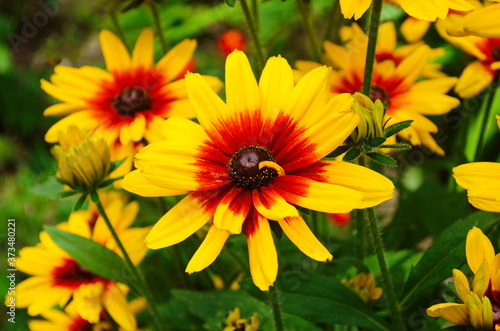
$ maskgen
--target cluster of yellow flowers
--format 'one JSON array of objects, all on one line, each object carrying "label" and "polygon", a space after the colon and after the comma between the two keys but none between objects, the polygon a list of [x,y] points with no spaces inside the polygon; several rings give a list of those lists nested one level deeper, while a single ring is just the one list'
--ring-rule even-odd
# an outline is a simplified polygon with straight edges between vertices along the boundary
[{"label": "cluster of yellow flowers", "polygon": [[[208,223],[208,234],[186,267],[188,274],[203,270],[217,258],[229,236],[244,233],[248,246],[251,275],[256,286],[265,292],[276,281],[279,261],[270,228],[275,225],[306,255],[317,261],[330,261],[333,256],[311,231],[299,212],[298,207],[326,213],[343,213],[375,206],[393,197],[394,185],[388,178],[366,167],[339,160],[323,159],[350,137],[355,141],[384,135],[384,125],[413,120],[412,125],[397,134],[414,145],[423,145],[438,155],[446,154],[430,134],[437,132],[437,126],[425,116],[444,114],[460,104],[460,99],[446,95],[452,88],[462,99],[481,93],[496,78],[500,69],[500,27],[492,22],[500,16],[500,4],[486,6],[477,1],[455,0],[392,0],[414,18],[405,22],[403,33],[409,42],[404,47],[397,44],[395,25],[391,22],[381,25],[375,58],[370,95],[355,94],[362,90],[369,38],[356,23],[341,29],[342,46],[325,41],[323,64],[298,60],[295,71],[281,55],[269,58],[258,81],[246,55],[237,49],[227,56],[225,71],[225,102],[217,95],[223,84],[218,78],[185,72],[196,46],[196,41],[188,39],[175,46],[157,63],[153,63],[153,30],[148,28],[142,30],[131,56],[116,35],[105,30],[100,33],[100,42],[107,70],[87,66],[80,68],[57,66],[50,81],[42,80],[41,89],[62,102],[45,109],[45,116],[66,116],[50,128],[45,137],[48,143],[59,143],[52,151],[59,165],[59,178],[72,189],[97,190],[107,177],[125,177],[117,186],[143,197],[187,195],[151,228],[129,228],[138,212],[138,205],[114,194],[105,198],[112,224],[135,265],[140,264],[148,248],[157,249],[174,245],[186,239]],[[22,249],[17,267],[32,277],[19,285],[18,307],[27,307],[30,315],[42,314],[48,321],[33,321],[29,328],[41,330],[57,324],[71,330],[86,324],[109,328],[104,311],[126,331],[137,328],[134,314],[144,306],[144,301],[127,302],[128,288],[86,270],[42,232],[39,245]],[[473,228],[467,239],[467,261],[474,275],[472,291],[465,275],[459,270],[453,270],[455,287],[462,303],[444,303],[429,308],[428,315],[442,317],[454,323],[487,330],[500,330],[500,254],[494,255],[493,246],[479,229]],[[500,213],[499,164],[482,162],[458,166],[454,170],[457,183],[468,190],[470,202],[479,209]],[[410,32],[412,23],[421,32],[421,20],[436,21],[436,28],[443,38],[477,58],[458,78],[445,76],[434,61],[444,50],[431,48]],[[89,209],[72,213],[68,222],[59,224],[59,228],[91,239],[122,255],[94,205],[90,203]],[[380,298],[383,289],[375,287],[374,274],[362,274],[344,283],[370,303]],[[371,4],[370,0],[340,0],[342,12],[346,18],[360,18]],[[235,311],[228,319],[226,330],[258,330],[258,319],[252,316],[250,324]],[[110,167],[110,161],[126,160],[116,169]],[[66,306],[65,312],[52,310],[55,305]]]}]

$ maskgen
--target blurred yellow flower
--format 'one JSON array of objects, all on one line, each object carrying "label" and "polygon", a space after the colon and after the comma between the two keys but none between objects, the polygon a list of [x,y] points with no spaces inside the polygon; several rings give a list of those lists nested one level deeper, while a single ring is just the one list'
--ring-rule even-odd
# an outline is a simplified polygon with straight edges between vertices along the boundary
[{"label": "blurred yellow flower", "polygon": [[[99,34],[101,47],[107,70],[89,66],[75,68],[59,65],[55,67],[55,74],[51,76],[50,81],[42,80],[41,87],[46,93],[63,102],[48,107],[44,112],[45,116],[67,116],[52,126],[45,135],[46,142],[58,142],[58,132],[73,124],[81,127],[93,133],[98,132],[107,142],[111,151],[111,161],[128,159],[120,168],[119,174],[123,175],[130,171],[134,154],[142,145],[144,139],[148,142],[158,140],[161,136],[161,124],[164,119],[172,116],[195,117],[189,102],[183,75],[196,47],[196,40],[187,39],[175,46],[157,63],[153,64],[154,50],[154,36],[152,28],[145,28],[140,35],[131,56],[121,41],[110,31],[104,30]],[[214,77],[205,77],[210,85],[217,90],[222,87],[220,80]],[[177,79],[180,74],[183,79]]]},{"label": "blurred yellow flower", "polygon": [[[438,18],[445,18],[450,9],[462,11],[472,10],[472,6],[465,0],[392,0],[391,2],[399,5],[409,15],[418,19],[430,21],[434,21]],[[346,19],[349,19],[353,17],[357,20],[367,11],[373,0],[340,0],[341,9],[343,14]]]},{"label": "blurred yellow flower", "polygon": [[[482,7],[481,3],[474,2],[476,8],[472,11],[462,16],[462,19],[457,22],[455,26],[449,27],[448,32],[450,35],[457,36],[473,35],[488,38],[496,38],[500,37],[500,24],[498,24],[498,19],[500,16],[500,4],[491,4],[490,6],[487,0]],[[491,1],[500,2],[499,0],[488,0]]]},{"label": "blurred yellow flower", "polygon": [[[44,230],[40,235],[41,242],[33,247],[25,247],[20,250],[16,265],[17,269],[32,276],[18,284],[17,289],[16,303],[18,308],[28,308],[28,314],[33,316],[47,312],[56,305],[64,306],[70,300],[75,306],[77,314],[91,323],[99,323],[102,308],[106,310],[113,319],[123,328],[129,330],[135,328],[135,317],[128,307],[126,299],[127,286],[113,282],[91,272],[82,266],[56,244]],[[104,199],[110,220],[123,243],[133,263],[138,264],[145,256],[147,249],[142,243],[150,228],[129,228],[130,224],[134,221],[138,211],[138,205],[136,201],[125,205],[125,200],[114,194]],[[103,219],[92,209],[88,211],[78,211],[71,214],[68,222],[62,223],[57,226],[61,229],[91,239],[107,247],[120,255],[121,254]],[[7,297],[6,302],[11,298]]]},{"label": "blurred yellow flower", "polygon": [[381,287],[376,287],[374,275],[373,273],[364,273],[362,272],[352,278],[348,279],[342,279],[341,283],[356,293],[364,302],[368,304],[372,304],[382,296],[383,291]]},{"label": "blurred yellow flower", "polygon": [[500,311],[500,253],[495,256],[493,247],[490,241],[482,232],[479,228],[475,227],[468,232],[466,243],[466,253],[468,265],[474,274],[474,278],[471,291],[467,277],[459,270],[453,269],[453,278],[456,291],[462,303],[444,303],[435,305],[427,309],[428,315],[434,317],[441,317],[453,323],[460,325],[471,326],[476,329],[487,330],[500,330],[500,316],[498,312]]},{"label": "blurred yellow flower", "polygon": [[226,320],[226,326],[222,331],[254,331],[259,330],[260,322],[256,313],[253,314],[250,318],[250,323],[245,319],[241,318],[240,313],[240,308],[235,308],[228,316]]},{"label": "blurred yellow flower", "polygon": [[60,144],[53,147],[52,152],[58,164],[58,175],[65,184],[76,190],[82,189],[85,191],[94,188],[107,177],[110,164],[110,152],[108,146],[103,138],[92,137],[85,131],[75,125],[71,125],[66,128],[64,132],[60,130],[58,140]]}]

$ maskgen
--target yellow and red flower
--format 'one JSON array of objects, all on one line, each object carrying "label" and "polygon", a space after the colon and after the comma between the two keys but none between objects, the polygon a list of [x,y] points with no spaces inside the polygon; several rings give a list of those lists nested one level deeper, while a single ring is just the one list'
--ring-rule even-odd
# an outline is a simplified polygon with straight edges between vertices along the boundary
[{"label": "yellow and red flower", "polygon": [[[93,273],[82,266],[56,244],[44,230],[40,235],[40,243],[33,247],[25,247],[20,250],[20,255],[16,262],[17,269],[32,276],[19,284],[17,288],[16,304],[18,308],[27,308],[29,314],[33,316],[47,312],[56,305],[64,306],[70,299],[75,306],[77,314],[90,323],[98,323],[102,309],[106,310],[113,319],[123,328],[129,330],[135,328],[135,318],[128,306],[125,296],[129,289],[125,285],[116,283]],[[142,243],[150,228],[129,228],[138,211],[138,205],[135,201],[125,205],[124,198],[113,194],[104,199],[110,220],[123,243],[133,263],[138,264],[145,256],[147,249]],[[72,212],[68,221],[57,225],[60,229],[77,234],[95,241],[120,254],[115,242],[104,221],[97,213],[94,206],[91,210]]]},{"label": "yellow and red flower", "polygon": [[[128,161],[122,167],[123,174],[130,170],[133,154],[141,146],[144,139],[148,142],[159,140],[161,123],[166,118],[172,116],[193,117],[194,114],[187,98],[187,94],[184,79],[175,80],[190,62],[196,45],[196,41],[187,39],[175,46],[154,66],[153,61],[154,36],[152,28],[145,28],[137,40],[131,57],[121,41],[111,31],[103,30],[100,34],[100,41],[107,71],[96,67],[85,66],[81,68],[74,68],[60,65],[55,67],[55,73],[49,81],[41,80],[41,87],[46,93],[63,102],[48,107],[44,112],[44,116],[56,116],[69,115],[50,127],[45,137],[47,142],[57,142],[59,133],[72,123],[92,132],[99,130],[110,146],[112,162],[128,157]],[[214,88],[221,89],[221,83],[216,77],[206,77]]]},{"label": "yellow and red flower", "polygon": [[456,93],[463,98],[469,98],[478,94],[488,87],[498,75],[500,68],[500,38],[486,38],[472,35],[457,37],[452,35],[448,32],[456,33],[463,23],[464,13],[450,13],[447,19],[438,21],[435,27],[441,36],[449,42],[477,59],[468,65],[462,73],[455,87]]},{"label": "yellow and red flower", "polygon": [[[472,10],[472,6],[465,0],[391,0],[390,2],[397,4],[409,15],[418,19],[429,21],[434,21],[438,18],[445,18],[449,10],[467,11]],[[373,0],[340,0],[341,10],[345,18],[349,19],[353,17],[357,20],[367,11]]]},{"label": "yellow and red flower", "polygon": [[[445,94],[456,84],[457,78],[451,77],[443,77],[418,81],[423,75],[428,65],[428,61],[432,56],[432,50],[426,45],[421,44],[417,46],[403,58],[396,57],[392,55],[382,55],[386,52],[378,52],[378,60],[374,65],[371,92],[370,97],[374,100],[378,99],[387,104],[385,121],[389,121],[388,125],[407,120],[413,120],[412,126],[397,134],[407,140],[413,145],[424,145],[437,154],[444,155],[444,151],[437,144],[431,134],[437,132],[437,126],[423,115],[439,115],[447,112],[459,105],[459,100]],[[352,25],[352,36],[345,48],[327,41],[324,43],[325,55],[325,61],[332,64],[337,70],[332,71],[331,92],[334,96],[343,93],[354,93],[362,90],[366,53],[368,38],[357,24]],[[378,48],[389,50],[394,48],[395,44],[390,37],[386,41],[382,38]],[[310,62],[298,61],[296,67],[303,73],[314,67]]]},{"label": "yellow and red flower", "polygon": [[234,51],[226,59],[226,104],[219,98],[199,74],[187,74],[186,79],[190,100],[201,125],[182,118],[172,118],[165,121],[163,132],[166,141],[156,142],[144,148],[136,155],[136,170],[125,176],[123,184],[124,189],[143,196],[153,196],[189,194],[158,221],[146,239],[146,246],[156,249],[176,244],[192,234],[213,218],[208,234],[185,270],[190,273],[204,269],[215,260],[229,236],[244,231],[248,244],[251,272],[255,285],[266,291],[275,281],[278,269],[277,256],[268,220],[276,221],[294,244],[307,255],[319,261],[331,260],[332,256],[309,229],[294,205],[323,212],[348,212],[353,209],[374,206],[392,197],[394,185],[387,178],[369,169],[342,161],[319,161],[341,144],[358,124],[359,118],[351,109],[353,98],[346,93],[330,99],[329,86],[330,69],[326,67],[316,69],[306,75],[294,87],[292,70],[285,59],[278,57],[269,58],[258,84],[244,52]]},{"label": "yellow and red flower", "polygon": [[488,238],[482,232],[479,228],[474,227],[468,233],[466,241],[466,255],[468,264],[474,275],[474,279],[472,283],[472,291],[466,276],[458,269],[453,269],[453,276],[455,288],[460,299],[464,303],[444,303],[435,305],[427,309],[428,315],[434,317],[441,317],[453,323],[460,325],[471,326],[476,329],[487,330],[500,330],[500,254],[495,255],[493,246]]}]

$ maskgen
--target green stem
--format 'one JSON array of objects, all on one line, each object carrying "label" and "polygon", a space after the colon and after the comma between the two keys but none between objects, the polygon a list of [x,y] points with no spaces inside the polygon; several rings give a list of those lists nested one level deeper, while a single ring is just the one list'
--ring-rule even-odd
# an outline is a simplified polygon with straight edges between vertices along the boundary
[{"label": "green stem", "polygon": [[123,31],[120,25],[117,17],[116,12],[114,8],[111,8],[108,12],[109,15],[113,26],[116,31],[116,32],[126,48],[130,50],[128,46],[128,44]]},{"label": "green stem", "polygon": [[391,277],[387,265],[384,253],[384,246],[378,224],[376,218],[374,208],[372,207],[367,209],[369,230],[371,237],[374,250],[376,254],[384,285],[384,291],[387,297],[392,315],[395,330],[401,331],[406,330],[396,298]]},{"label": "green stem", "polygon": [[340,0],[333,0],[329,15],[329,19],[327,19],[327,24],[324,32],[324,36],[323,40],[330,40],[336,44],[340,44],[341,41],[339,33],[343,18],[342,14],[340,10]]},{"label": "green stem", "polygon": [[313,59],[317,62],[321,60],[321,51],[316,33],[314,29],[313,24],[312,18],[308,9],[306,5],[303,0],[296,0],[298,7],[302,17],[304,28],[308,36],[309,41],[311,50],[313,54]]},{"label": "green stem", "polygon": [[279,302],[276,289],[274,286],[270,286],[269,289],[269,295],[272,308],[273,316],[274,317],[275,329],[277,331],[284,331]]},{"label": "green stem", "polygon": [[97,207],[99,213],[104,220],[118,247],[122,253],[125,262],[127,266],[128,270],[133,277],[135,284],[140,290],[141,293],[145,298],[148,304],[149,311],[151,314],[153,321],[154,329],[158,331],[166,329],[161,326],[165,323],[162,323],[155,305],[153,299],[152,295],[147,285],[139,272],[132,262],[129,256],[117,234],[106,212],[96,191],[95,191],[90,195],[97,197],[97,201],[94,201]]},{"label": "green stem", "polygon": [[382,0],[373,0],[370,20],[368,32],[368,42],[364,74],[362,93],[369,97],[371,90],[371,85],[373,73],[373,69],[375,60],[376,46],[378,35],[379,28],[382,9]]},{"label": "green stem", "polygon": [[149,5],[153,18],[160,41],[163,54],[166,54],[168,49],[166,38],[165,38],[162,27],[159,13],[158,8],[155,3],[154,1],[148,1]]},{"label": "green stem", "polygon": [[256,19],[250,10],[249,6],[246,0],[240,0],[241,7],[243,12],[247,27],[255,49],[257,60],[257,68],[260,75],[264,67],[265,57],[262,45],[260,39],[260,37]]},{"label": "green stem", "polygon": [[[484,142],[485,136],[491,115],[492,107],[499,79],[497,77],[490,85],[488,89],[488,93],[486,103],[486,109],[484,113],[483,123],[480,129],[480,134],[476,151],[474,158],[475,162],[479,161],[484,147]],[[500,79],[500,74],[499,77]]]},{"label": "green stem", "polygon": [[365,256],[365,222],[364,213],[362,209],[357,209],[359,210],[355,210],[355,214],[356,238],[356,256],[358,260],[362,263],[363,263]]}]

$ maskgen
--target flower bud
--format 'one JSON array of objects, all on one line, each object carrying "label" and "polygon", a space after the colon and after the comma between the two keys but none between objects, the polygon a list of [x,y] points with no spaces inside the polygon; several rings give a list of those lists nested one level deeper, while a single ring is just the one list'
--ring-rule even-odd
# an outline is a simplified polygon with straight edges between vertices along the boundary
[{"label": "flower bud", "polygon": [[368,97],[361,93],[355,93],[353,96],[354,100],[353,109],[360,117],[360,122],[357,128],[351,135],[352,141],[357,142],[366,138],[371,139],[384,136],[383,122],[385,110],[384,111],[384,106],[380,100],[375,100],[375,103]]}]

